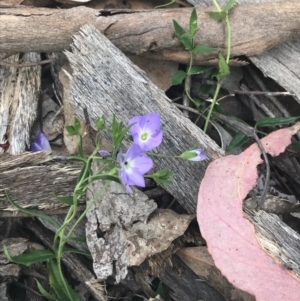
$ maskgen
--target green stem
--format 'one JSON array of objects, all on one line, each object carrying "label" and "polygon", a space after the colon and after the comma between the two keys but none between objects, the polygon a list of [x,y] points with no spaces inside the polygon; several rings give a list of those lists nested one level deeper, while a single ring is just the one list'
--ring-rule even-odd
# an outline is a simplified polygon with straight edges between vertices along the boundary
[{"label": "green stem", "polygon": [[66,241],[69,238],[76,227],[86,214],[93,205],[95,202],[103,192],[106,188],[110,182],[106,182],[103,186],[97,193],[90,202],[84,211],[77,220],[72,227],[66,237]]},{"label": "green stem", "polygon": [[217,99],[222,83],[222,81],[218,81],[218,84],[217,84],[213,99],[212,103],[209,110],[205,123],[204,130],[202,131],[206,132],[207,130],[210,119],[211,116],[215,105],[217,101]]},{"label": "green stem", "polygon": [[62,269],[61,262],[60,258],[57,258],[57,265],[59,272],[61,278],[64,286],[69,298],[69,300],[72,300],[72,297],[70,293],[68,285],[63,274]]},{"label": "green stem", "polygon": [[164,158],[180,158],[180,156],[171,156],[156,154],[147,152],[145,153],[151,157],[152,156]]},{"label": "green stem", "polygon": [[221,12],[221,8],[216,0],[213,0],[214,5],[215,5],[219,12],[220,10]]}]

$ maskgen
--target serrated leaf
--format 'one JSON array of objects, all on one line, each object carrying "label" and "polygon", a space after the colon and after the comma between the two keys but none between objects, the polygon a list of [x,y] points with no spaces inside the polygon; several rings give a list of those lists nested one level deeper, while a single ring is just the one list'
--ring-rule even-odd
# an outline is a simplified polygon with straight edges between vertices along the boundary
[{"label": "serrated leaf", "polygon": [[223,11],[218,12],[214,12],[210,11],[211,12],[207,12],[210,18],[216,20],[225,20],[227,13]]},{"label": "serrated leaf", "polygon": [[186,32],[177,22],[176,20],[173,20],[173,24],[176,36],[177,36],[180,41],[181,36],[185,34]]},{"label": "serrated leaf", "polygon": [[182,35],[179,40],[180,40],[180,41],[184,46],[186,50],[192,50],[193,48],[193,38],[191,34],[190,33],[186,33]]},{"label": "serrated leaf", "polygon": [[201,44],[194,46],[193,53],[196,54],[204,54],[204,55],[217,51],[217,48],[210,47],[205,45],[199,45]]},{"label": "serrated leaf", "polygon": [[198,29],[197,20],[197,13],[195,8],[193,8],[190,19],[189,28],[190,26],[190,33],[193,38],[196,33]]},{"label": "serrated leaf", "polygon": [[242,133],[240,132],[238,132],[233,138],[228,146],[227,145],[226,152],[230,152],[237,149],[241,148],[243,144],[244,145],[248,140],[248,137]]},{"label": "serrated leaf", "polygon": [[209,66],[192,66],[189,72],[189,75],[193,75],[200,74],[210,71],[213,67]]},{"label": "serrated leaf", "polygon": [[27,253],[16,256],[11,257],[9,254],[7,247],[4,245],[3,247],[4,253],[8,260],[15,263],[20,264],[27,266],[30,266],[31,264],[43,262],[47,261],[47,260],[55,258],[55,254],[50,251],[46,250],[36,250],[29,253]]},{"label": "serrated leaf", "polygon": [[219,53],[218,58],[218,62],[219,72],[217,76],[218,80],[220,80],[224,78],[230,74],[229,66],[228,65],[225,59],[221,53]]},{"label": "serrated leaf", "polygon": [[224,9],[223,10],[224,12],[228,12],[231,8],[232,9],[235,3],[235,0],[229,0],[226,5]]},{"label": "serrated leaf", "polygon": [[172,85],[176,85],[180,84],[184,81],[187,76],[186,72],[182,70],[177,71],[173,76],[172,79]]},{"label": "serrated leaf", "polygon": [[38,217],[48,221],[49,222],[56,228],[59,228],[60,226],[54,219],[42,213],[40,213],[30,209],[26,209],[21,207],[12,200],[6,191],[5,192],[6,196],[11,205],[16,208],[22,212],[26,213],[32,216]]},{"label": "serrated leaf", "polygon": [[65,279],[62,279],[62,277],[60,273],[57,265],[55,261],[54,260],[50,260],[47,266],[48,266],[49,274],[49,283],[56,293],[59,299],[65,301],[80,301],[79,297],[75,291],[68,285]]},{"label": "serrated leaf", "polygon": [[35,279],[37,286],[40,292],[46,299],[51,300],[52,300],[56,301],[57,299],[46,291],[41,284],[37,279]]},{"label": "serrated leaf", "polygon": [[260,119],[256,124],[255,127],[271,127],[284,125],[288,125],[297,121],[300,117],[300,116],[295,116],[297,117],[268,117]]}]

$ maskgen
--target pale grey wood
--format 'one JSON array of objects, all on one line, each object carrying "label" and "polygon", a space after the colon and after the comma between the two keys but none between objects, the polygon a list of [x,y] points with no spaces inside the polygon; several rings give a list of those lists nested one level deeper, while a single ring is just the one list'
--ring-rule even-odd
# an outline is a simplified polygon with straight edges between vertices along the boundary
[{"label": "pale grey wood", "polygon": [[91,125],[95,128],[95,121],[102,115],[106,116],[108,127],[111,123],[111,118],[114,114],[117,119],[127,123],[129,119],[136,115],[142,115],[152,112],[160,113],[164,135],[163,143],[156,152],[160,154],[175,156],[190,148],[204,148],[209,159],[200,163],[194,163],[172,158],[155,158],[155,170],[167,168],[176,174],[172,181],[173,185],[164,187],[191,213],[195,212],[199,185],[204,174],[208,162],[223,155],[223,151],[208,136],[181,113],[164,94],[162,90],[158,89],[146,76],[144,72],[134,65],[129,59],[95,28],[87,25],[82,28],[79,35],[75,35],[72,47],[73,52],[66,52],[73,70],[71,81],[70,101],[77,114],[84,120],[83,109],[86,107],[90,117]]},{"label": "pale grey wood", "polygon": [[[10,145],[8,152],[15,155],[24,152],[30,145],[30,135],[31,127],[37,115],[37,107],[39,98],[41,81],[41,66],[35,66],[23,68],[0,66],[0,78],[2,74],[2,79],[0,79],[0,90],[4,91],[0,94],[0,141],[5,143],[4,135],[7,134]],[[40,60],[40,54],[31,52],[24,54],[22,62],[19,62],[19,55],[14,55],[9,58],[10,62],[19,64],[23,62],[28,63],[36,62]],[[4,152],[1,148],[0,152]]]}]

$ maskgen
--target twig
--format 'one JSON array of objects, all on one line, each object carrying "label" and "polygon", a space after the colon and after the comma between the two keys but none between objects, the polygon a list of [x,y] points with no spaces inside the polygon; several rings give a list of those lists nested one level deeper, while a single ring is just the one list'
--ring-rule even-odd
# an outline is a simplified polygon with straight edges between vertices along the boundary
[{"label": "twig", "polygon": [[20,63],[12,63],[1,60],[0,61],[0,66],[15,67],[19,68],[28,67],[36,66],[41,65],[47,64],[52,62],[54,60],[52,59],[48,59],[38,62],[24,63],[18,64]]}]

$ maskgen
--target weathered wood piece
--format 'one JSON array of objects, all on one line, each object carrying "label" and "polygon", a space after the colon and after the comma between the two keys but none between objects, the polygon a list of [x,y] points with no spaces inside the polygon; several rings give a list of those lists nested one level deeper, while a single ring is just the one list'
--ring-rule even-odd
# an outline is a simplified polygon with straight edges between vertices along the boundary
[{"label": "weathered wood piece", "polygon": [[[99,11],[84,7],[80,7],[64,10],[40,8],[16,7],[0,7],[0,52],[24,52],[35,51],[39,52],[60,51],[69,47],[71,43],[73,34],[77,33],[80,27],[87,23],[94,26],[108,37],[118,48],[127,53],[136,54],[155,59],[174,60],[180,62],[189,62],[189,53],[185,51],[175,36],[172,22],[174,18],[187,30],[191,12],[191,8],[155,10],[103,10]],[[300,3],[291,2],[273,3],[241,5],[236,6],[230,15],[232,32],[231,56],[246,55],[252,56],[262,53],[272,47],[289,39],[299,37],[300,31],[300,21],[298,17],[300,10]],[[195,38],[195,43],[216,47],[223,51],[225,47],[225,33],[223,24],[209,18],[206,12],[215,8],[197,8],[199,29]],[[216,53],[211,55],[197,55],[194,60],[196,64],[216,57]]]},{"label": "weathered wood piece", "polygon": [[[177,156],[187,149],[195,146],[204,148],[209,159],[215,159],[223,155],[223,151],[202,131],[182,114],[171,102],[160,89],[159,89],[145,76],[144,72],[134,65],[129,59],[95,28],[87,25],[83,27],[79,35],[74,36],[74,44],[72,44],[73,53],[69,52],[66,53],[70,61],[73,72],[71,79],[70,101],[77,114],[84,120],[83,108],[87,108],[92,126],[95,127],[95,121],[102,115],[107,116],[107,125],[111,125],[111,117],[114,115],[125,123],[135,115],[141,115],[151,112],[158,112],[161,117],[164,139],[158,151],[153,151],[164,155]],[[195,212],[199,184],[204,174],[207,162],[197,164],[173,158],[156,158],[155,162],[156,170],[167,168],[176,174],[173,180],[173,185],[165,187],[191,214]]]},{"label": "weathered wood piece", "polygon": [[[300,102],[300,39],[294,36],[291,41],[284,43],[266,51],[266,52],[260,55],[251,56],[250,59],[265,75],[273,79],[289,92],[294,94],[297,101]],[[238,5],[249,4],[253,4],[258,6],[262,3],[277,2],[277,5],[284,6],[287,0],[237,0],[235,1]],[[211,5],[211,0],[187,0],[192,4],[198,7],[208,6]],[[299,4],[299,0],[292,0],[294,1],[289,1],[291,5],[295,5]],[[219,0],[220,5],[225,5],[228,0]],[[260,28],[261,22],[259,22],[255,25]]]},{"label": "weathered wood piece", "polygon": [[[76,184],[77,177],[80,171],[80,166],[74,163],[62,164],[54,163],[46,165],[35,165],[49,160],[47,153],[25,153],[18,156],[11,156],[4,154],[0,156],[0,216],[20,216],[17,209],[11,206],[8,201],[5,192],[6,189],[12,199],[21,207],[30,208],[37,210],[42,210],[52,214],[58,213],[55,211],[68,206],[57,201],[53,194],[54,193],[59,196],[66,196],[71,195]],[[83,198],[82,202],[86,201]]]},{"label": "weathered wood piece", "polygon": [[[19,154],[25,151],[29,146],[31,127],[37,115],[37,107],[40,94],[41,78],[41,66],[35,66],[18,69],[15,67],[10,67],[0,66],[0,69],[2,69],[3,77],[0,81],[0,90],[4,91],[0,94],[0,143],[5,143],[3,136],[7,133],[10,146],[8,151],[12,154]],[[40,54],[31,52],[24,54],[22,60],[33,63],[40,60]],[[10,61],[16,62],[19,61],[19,55],[13,55]]]}]

